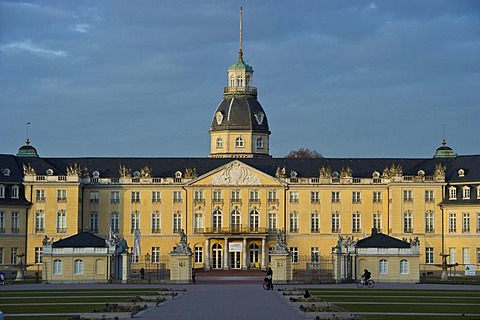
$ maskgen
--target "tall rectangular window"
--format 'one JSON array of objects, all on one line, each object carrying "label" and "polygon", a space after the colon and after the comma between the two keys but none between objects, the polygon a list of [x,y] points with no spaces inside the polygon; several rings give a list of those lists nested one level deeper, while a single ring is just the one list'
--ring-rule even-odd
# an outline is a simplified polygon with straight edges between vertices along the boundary
[{"label": "tall rectangular window", "polygon": [[63,264],[61,260],[57,259],[53,261],[53,269],[52,271],[53,275],[62,275],[63,271]]},{"label": "tall rectangular window", "polygon": [[466,186],[462,189],[463,195],[462,199],[470,199],[471,193],[471,191],[470,187]]},{"label": "tall rectangular window", "polygon": [[319,248],[317,247],[311,247],[311,262],[314,263],[318,263],[319,261]]},{"label": "tall rectangular window", "polygon": [[80,259],[76,259],[74,262],[74,275],[83,275],[83,260]]},{"label": "tall rectangular window", "polygon": [[181,203],[183,201],[182,192],[183,191],[173,191],[173,202],[176,203]]},{"label": "tall rectangular window", "polygon": [[113,233],[119,233],[119,222],[120,216],[118,212],[112,212],[110,215],[110,227]]},{"label": "tall rectangular window", "polygon": [[373,227],[376,228],[378,232],[381,232],[382,230],[382,222],[381,213],[377,212],[375,213],[373,213]]},{"label": "tall rectangular window", "polygon": [[138,191],[132,191],[131,194],[131,202],[134,203],[140,203],[140,192]]},{"label": "tall rectangular window", "polygon": [[36,192],[36,201],[39,202],[44,202],[46,200],[45,191],[46,190],[41,189],[37,189]]},{"label": "tall rectangular window", "polygon": [[332,223],[331,227],[332,233],[337,233],[341,231],[340,228],[340,213],[338,212],[333,212],[331,216]]},{"label": "tall rectangular window", "polygon": [[433,202],[435,200],[434,195],[434,190],[425,190],[425,202]]},{"label": "tall rectangular window", "polygon": [[318,191],[311,191],[310,198],[311,196],[311,203],[319,203],[320,201],[320,196]]},{"label": "tall rectangular window", "polygon": [[400,262],[400,274],[404,275],[409,274],[409,265],[408,260],[404,259],[403,258]]},{"label": "tall rectangular window", "polygon": [[298,233],[298,212],[295,211],[290,213],[290,217],[289,222],[290,220],[289,228],[290,226],[290,232],[293,233]]},{"label": "tall rectangular window", "polygon": [[203,232],[203,214],[199,213],[195,213],[194,222],[194,232],[197,233]]},{"label": "tall rectangular window", "polygon": [[250,196],[249,198],[251,202],[258,202],[259,200],[259,190],[255,189],[249,191]]},{"label": "tall rectangular window", "polygon": [[290,196],[289,200],[290,198],[290,203],[298,203],[299,201],[299,192],[297,191],[290,191],[289,196]]},{"label": "tall rectangular window", "polygon": [[463,258],[463,264],[470,264],[470,249],[466,247],[464,248],[462,248]]},{"label": "tall rectangular window", "polygon": [[456,248],[454,247],[450,247],[449,250],[449,263],[451,264],[455,264],[457,262],[456,253]]},{"label": "tall rectangular window", "polygon": [[140,230],[140,213],[137,211],[135,211],[131,213],[131,233],[134,233],[135,230]]},{"label": "tall rectangular window", "polygon": [[222,190],[220,189],[215,189],[214,191],[213,189],[212,200],[217,202],[222,200]]},{"label": "tall rectangular window", "polygon": [[5,218],[6,214],[3,210],[1,213],[0,211],[0,233],[4,233],[6,232],[5,228],[6,230],[6,223]]},{"label": "tall rectangular window", "polygon": [[59,202],[63,202],[67,201],[67,190],[62,189],[58,189],[60,190],[57,190],[57,201]]},{"label": "tall rectangular window", "polygon": [[178,233],[182,227],[182,217],[181,212],[178,211],[173,213],[173,231],[174,233]]},{"label": "tall rectangular window", "polygon": [[340,192],[336,191],[332,191],[331,194],[331,201],[332,203],[336,203],[340,202]]},{"label": "tall rectangular window", "polygon": [[352,215],[352,233],[360,233],[361,231],[361,214],[358,212],[354,212]]},{"label": "tall rectangular window", "polygon": [[468,213],[462,213],[462,233],[470,233],[470,214]]},{"label": "tall rectangular window", "polygon": [[66,231],[67,226],[66,219],[66,211],[64,210],[59,210],[57,213],[57,224],[56,229],[57,227],[57,233],[65,233]]},{"label": "tall rectangular window", "polygon": [[204,191],[201,189],[198,189],[194,190],[194,201],[197,202],[203,202],[204,200]]},{"label": "tall rectangular window", "polygon": [[238,189],[234,189],[232,190],[231,191],[231,201],[233,202],[237,202],[241,200],[240,194],[240,190]]},{"label": "tall rectangular window", "polygon": [[35,232],[37,233],[41,233],[45,232],[45,212],[42,210],[40,210],[35,213]]},{"label": "tall rectangular window", "polygon": [[270,232],[273,232],[277,230],[277,214],[275,213],[269,213],[268,227]]},{"label": "tall rectangular window", "polygon": [[12,247],[11,250],[10,258],[12,265],[14,265],[18,264],[18,248],[14,247]]},{"label": "tall rectangular window", "polygon": [[298,247],[290,247],[290,250],[292,258],[292,263],[298,263],[299,259],[298,261]]},{"label": "tall rectangular window", "polygon": [[159,211],[154,211],[152,214],[152,233],[160,233],[161,231],[161,216]]},{"label": "tall rectangular window", "polygon": [[2,247],[0,247],[0,264],[4,264],[4,248]]},{"label": "tall rectangular window", "polygon": [[379,262],[379,274],[385,275],[388,274],[388,261],[385,259],[381,259]]},{"label": "tall rectangular window", "polygon": [[161,192],[159,191],[152,191],[152,203],[160,203],[161,201]]},{"label": "tall rectangular window", "polygon": [[480,213],[477,213],[476,215],[476,219],[477,223],[476,228],[477,233],[480,233]]},{"label": "tall rectangular window", "polygon": [[403,193],[403,198],[404,202],[412,202],[413,200],[413,191],[411,190],[404,190]]},{"label": "tall rectangular window", "polygon": [[404,212],[404,224],[403,222],[404,228],[404,233],[412,233],[413,231],[413,215],[412,211],[408,210]]},{"label": "tall rectangular window", "polygon": [[432,247],[426,247],[425,250],[425,263],[428,264],[433,264],[434,262],[434,248]]},{"label": "tall rectangular window", "polygon": [[14,233],[19,233],[20,231],[20,220],[19,222],[20,217],[20,213],[18,212],[12,212],[11,215],[11,232]]},{"label": "tall rectangular window", "polygon": [[457,220],[456,213],[450,213],[449,216],[449,233],[455,233],[457,228]]},{"label": "tall rectangular window", "polygon": [[97,191],[90,191],[89,194],[89,202],[92,203],[98,203],[99,201],[99,192]]},{"label": "tall rectangular window", "polygon": [[5,198],[5,185],[1,184],[0,185],[0,198]]},{"label": "tall rectangular window", "polygon": [[98,212],[90,212],[89,219],[89,227],[92,233],[98,233]]},{"label": "tall rectangular window", "polygon": [[[480,266],[480,247],[476,249],[477,255],[477,264],[479,264]],[[0,262],[1,264],[1,259]]]},{"label": "tall rectangular window", "polygon": [[449,200],[456,200],[457,198],[457,189],[453,186],[449,188]]},{"label": "tall rectangular window", "polygon": [[155,264],[159,264],[160,262],[160,247],[152,247],[151,260],[151,262]]},{"label": "tall rectangular window", "polygon": [[18,199],[19,197],[19,187],[15,185],[16,186],[12,186],[11,191],[11,198],[14,199]]},{"label": "tall rectangular window", "polygon": [[318,212],[314,212],[312,213],[311,214],[311,233],[319,233],[320,231],[320,215]]},{"label": "tall rectangular window", "polygon": [[353,191],[352,194],[352,203],[361,203],[361,192],[357,191]]},{"label": "tall rectangular window", "polygon": [[376,191],[374,191],[373,194],[373,203],[381,203],[382,201],[382,192]]},{"label": "tall rectangular window", "polygon": [[111,191],[110,194],[110,202],[113,204],[120,203],[120,192],[118,191]]},{"label": "tall rectangular window", "polygon": [[431,210],[430,210],[425,213],[425,232],[427,233],[431,233],[435,232],[434,225],[434,212]]},{"label": "tall rectangular window", "polygon": [[203,263],[203,247],[199,246],[195,246],[194,249],[194,263]]},{"label": "tall rectangular window", "polygon": [[34,262],[35,264],[39,264],[43,263],[43,248],[41,247],[35,247],[35,255]]},{"label": "tall rectangular window", "polygon": [[277,194],[276,190],[269,190],[268,193],[268,201],[270,202],[274,202],[278,200],[277,195]]}]

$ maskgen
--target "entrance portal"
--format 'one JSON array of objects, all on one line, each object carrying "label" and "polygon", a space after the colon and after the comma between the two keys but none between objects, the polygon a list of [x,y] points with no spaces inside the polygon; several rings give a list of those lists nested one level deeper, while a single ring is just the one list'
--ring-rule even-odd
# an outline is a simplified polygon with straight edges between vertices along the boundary
[{"label": "entrance portal", "polygon": [[214,244],[212,248],[212,268],[215,269],[222,269],[222,247],[221,245],[217,243],[218,244]]},{"label": "entrance portal", "polygon": [[230,268],[233,269],[239,269],[241,268],[240,257],[241,252],[230,252]]}]

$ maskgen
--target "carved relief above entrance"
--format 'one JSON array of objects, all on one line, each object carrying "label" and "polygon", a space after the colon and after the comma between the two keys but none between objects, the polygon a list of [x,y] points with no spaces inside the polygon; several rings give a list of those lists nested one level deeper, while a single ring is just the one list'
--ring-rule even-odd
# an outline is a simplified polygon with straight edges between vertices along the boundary
[{"label": "carved relief above entrance", "polygon": [[245,166],[240,163],[233,163],[227,166],[219,173],[212,178],[212,185],[259,185],[261,182],[259,178],[255,175],[253,173],[249,168]]}]

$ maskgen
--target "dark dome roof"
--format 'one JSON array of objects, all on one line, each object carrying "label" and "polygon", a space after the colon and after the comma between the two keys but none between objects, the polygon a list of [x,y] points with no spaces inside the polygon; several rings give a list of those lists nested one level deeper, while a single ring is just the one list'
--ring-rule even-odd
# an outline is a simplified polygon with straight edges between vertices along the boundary
[{"label": "dark dome roof", "polygon": [[225,97],[216,110],[212,122],[211,131],[236,130],[250,130],[257,133],[265,133],[270,134],[268,125],[268,121],[264,110],[256,98],[247,96],[245,97]]},{"label": "dark dome roof", "polygon": [[28,138],[26,141],[26,144],[19,148],[19,150],[17,154],[17,156],[22,157],[38,157],[38,155],[37,151],[34,147],[30,145],[30,142]]}]

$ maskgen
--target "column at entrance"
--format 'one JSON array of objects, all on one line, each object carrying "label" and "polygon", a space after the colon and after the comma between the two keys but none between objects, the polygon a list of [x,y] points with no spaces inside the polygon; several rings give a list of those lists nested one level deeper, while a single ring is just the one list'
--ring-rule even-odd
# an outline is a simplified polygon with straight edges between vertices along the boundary
[{"label": "column at entrance", "polygon": [[226,236],[224,239],[225,244],[224,253],[224,265],[223,269],[226,270],[230,269],[229,268],[229,258],[228,260],[229,255],[229,251],[228,246],[229,246],[228,242],[228,238]]},{"label": "column at entrance", "polygon": [[210,239],[207,238],[205,241],[205,260],[206,258],[205,265],[205,270],[209,270],[211,269],[210,262]]},{"label": "column at entrance", "polygon": [[242,250],[243,256],[243,260],[242,269],[244,270],[248,269],[247,264],[247,239],[245,238],[243,238],[243,246]]},{"label": "column at entrance", "polygon": [[262,238],[262,251],[261,266],[262,270],[266,271],[266,258],[267,252],[266,243],[266,239],[264,238]]}]

